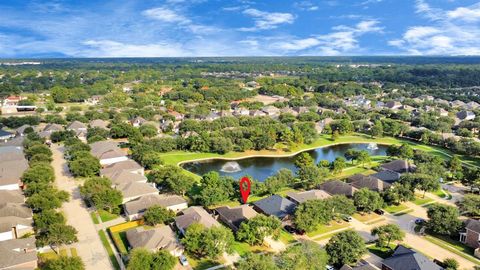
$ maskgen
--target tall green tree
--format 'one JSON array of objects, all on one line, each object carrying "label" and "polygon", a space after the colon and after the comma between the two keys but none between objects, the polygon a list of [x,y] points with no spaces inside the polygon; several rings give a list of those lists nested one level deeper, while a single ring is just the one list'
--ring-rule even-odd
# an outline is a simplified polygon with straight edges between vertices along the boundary
[{"label": "tall green tree", "polygon": [[371,235],[374,236],[378,236],[377,245],[377,246],[390,248],[390,245],[391,241],[402,241],[405,236],[405,234],[400,228],[397,224],[386,224],[388,225],[384,225],[377,227],[373,228],[371,231]]},{"label": "tall green tree", "polygon": [[427,215],[429,219],[427,223],[427,228],[433,232],[444,235],[450,235],[457,232],[461,225],[461,221],[459,219],[459,212],[457,207],[441,204],[432,204],[427,211]]},{"label": "tall green tree", "polygon": [[85,266],[83,262],[80,257],[76,256],[71,256],[61,255],[56,258],[49,259],[41,265],[40,269],[43,270],[84,270]]},{"label": "tall green tree", "polygon": [[321,246],[314,242],[306,241],[301,243],[298,245],[294,245],[289,247],[283,252],[280,255],[277,263],[280,269],[285,270],[324,270],[328,262],[328,256],[325,250]]},{"label": "tall green tree", "polygon": [[357,232],[351,230],[347,230],[336,234],[330,239],[325,248],[327,253],[329,256],[329,262],[335,266],[340,267],[344,265],[344,264],[351,265],[357,262],[367,251],[364,240],[362,238]]},{"label": "tall green tree", "polygon": [[232,245],[234,242],[234,237],[232,231],[224,227],[217,227],[205,228],[202,224],[194,223],[188,227],[185,236],[181,241],[188,253],[197,258],[204,258],[215,259],[220,256],[225,252],[230,253],[232,250]]},{"label": "tall green tree", "polygon": [[279,237],[281,229],[281,223],[279,219],[273,216],[267,216],[260,214],[247,221],[241,223],[239,230],[237,232],[236,236],[239,241],[246,242],[251,245],[255,245],[262,244],[265,238],[266,237],[270,236],[275,239]]},{"label": "tall green tree", "polygon": [[355,206],[360,210],[369,213],[377,209],[378,209],[382,208],[383,204],[383,199],[378,192],[373,191],[368,189],[369,188],[363,188],[354,193],[354,194],[353,198]]}]

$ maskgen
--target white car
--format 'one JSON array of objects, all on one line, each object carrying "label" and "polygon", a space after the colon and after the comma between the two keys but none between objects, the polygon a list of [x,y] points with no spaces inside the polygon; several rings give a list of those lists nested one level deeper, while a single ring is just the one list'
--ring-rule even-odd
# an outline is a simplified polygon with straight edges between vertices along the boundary
[{"label": "white car", "polygon": [[326,268],[324,269],[329,270],[337,270],[332,266],[330,265],[326,265]]},{"label": "white car", "polygon": [[181,255],[179,259],[180,259],[180,262],[182,266],[186,266],[189,265],[188,261],[186,257],[187,256]]}]

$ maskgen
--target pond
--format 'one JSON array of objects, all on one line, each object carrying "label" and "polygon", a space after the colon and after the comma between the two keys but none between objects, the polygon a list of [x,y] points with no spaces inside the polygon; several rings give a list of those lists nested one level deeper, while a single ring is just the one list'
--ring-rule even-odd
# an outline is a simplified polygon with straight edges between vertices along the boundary
[{"label": "pond", "polygon": [[[279,169],[286,168],[296,172],[296,168],[294,165],[295,156],[289,157],[254,157],[236,160],[211,159],[207,160],[184,163],[182,167],[187,170],[196,174],[202,175],[210,171],[217,171],[222,175],[226,175],[238,179],[243,176],[248,175],[259,181],[263,181],[270,176],[274,175]],[[338,156],[343,157],[345,152],[349,149],[366,150],[373,156],[386,156],[386,150],[388,146],[364,143],[359,144],[342,144],[319,148],[307,151],[314,159],[317,164],[321,160],[333,161]]]}]

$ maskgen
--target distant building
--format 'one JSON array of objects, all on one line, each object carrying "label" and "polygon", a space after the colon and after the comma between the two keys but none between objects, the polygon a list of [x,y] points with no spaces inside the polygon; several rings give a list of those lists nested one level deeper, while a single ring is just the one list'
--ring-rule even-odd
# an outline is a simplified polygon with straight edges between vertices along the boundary
[{"label": "distant building", "polygon": [[99,159],[101,165],[107,165],[128,160],[127,154],[119,148],[117,143],[110,141],[101,141],[90,144],[91,150],[90,149],[91,154]]}]

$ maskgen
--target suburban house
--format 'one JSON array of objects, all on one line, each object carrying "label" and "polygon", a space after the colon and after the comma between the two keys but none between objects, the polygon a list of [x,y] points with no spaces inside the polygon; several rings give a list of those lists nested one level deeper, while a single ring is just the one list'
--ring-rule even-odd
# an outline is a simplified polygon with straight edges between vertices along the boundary
[{"label": "suburban house", "polygon": [[21,176],[23,175],[24,171],[28,169],[28,162],[23,155],[23,151],[21,147],[9,146],[0,147],[0,190],[17,190],[23,187],[23,183],[21,181]]},{"label": "suburban house", "polygon": [[347,181],[354,187],[358,189],[365,188],[367,188],[374,191],[381,192],[389,188],[390,188],[391,184],[390,184],[370,175],[366,176],[361,174],[356,174],[347,178]]},{"label": "suburban house", "polygon": [[32,220],[32,213],[30,209],[24,205],[25,198],[20,190],[0,190],[0,241],[2,241],[19,238],[29,233],[33,233]]},{"label": "suburban house", "polygon": [[177,238],[175,233],[169,226],[165,226],[157,227],[149,229],[145,229],[145,228],[141,226],[126,231],[126,237],[128,241],[131,248],[144,248],[151,251],[165,250],[169,251],[171,255],[176,256],[180,256],[183,252],[183,248]]},{"label": "suburban house", "polygon": [[104,120],[98,119],[97,119],[90,121],[90,123],[89,124],[91,128],[99,128],[103,129],[108,130],[108,128],[109,122]]},{"label": "suburban house", "polygon": [[119,148],[115,142],[107,141],[101,141],[90,144],[91,150],[90,149],[91,154],[99,159],[101,165],[108,165],[128,160],[126,153]]},{"label": "suburban house", "polygon": [[329,181],[324,183],[320,185],[320,189],[324,190],[325,191],[331,195],[344,195],[351,198],[353,195],[357,190],[358,189],[344,182],[337,180],[333,180],[335,181]]},{"label": "suburban house", "polygon": [[399,102],[397,101],[390,101],[386,103],[385,102],[385,107],[392,110],[396,110],[401,108],[402,106],[403,105]]},{"label": "suburban house", "polygon": [[461,107],[465,107],[466,103],[465,105],[465,102],[459,100],[455,100],[451,102],[450,101],[450,106],[452,106],[454,108]]},{"label": "suburban house", "polygon": [[87,140],[87,126],[83,123],[78,121],[74,121],[69,125],[67,126],[66,130],[73,131],[75,134],[75,136],[84,142],[88,141]]},{"label": "suburban house", "polygon": [[274,117],[278,116],[280,114],[280,110],[276,107],[270,105],[270,106],[263,107],[262,110],[267,116]]},{"label": "suburban house", "polygon": [[135,127],[138,127],[142,125],[146,122],[148,121],[143,118],[139,116],[136,117],[132,118],[130,121],[131,125]]},{"label": "suburban house", "polygon": [[411,269],[420,270],[443,270],[443,268],[431,261],[426,257],[422,254],[401,245],[398,245],[395,250],[391,257],[387,258],[382,261],[382,270],[413,270]]},{"label": "suburban house", "polygon": [[300,192],[289,192],[286,197],[288,199],[298,205],[299,204],[305,202],[309,200],[322,200],[331,197],[327,192],[323,190],[314,189],[312,190]]},{"label": "suburban house", "polygon": [[466,244],[466,245],[475,249],[474,254],[476,257],[480,258],[480,221],[478,220],[470,219],[465,222],[466,227],[465,228],[465,232],[460,233],[460,241]]},{"label": "suburban house", "polygon": [[140,219],[143,215],[146,210],[151,207],[156,205],[164,207],[167,209],[177,212],[188,208],[188,204],[186,200],[180,196],[176,195],[156,194],[152,194],[143,196],[135,200],[125,203],[124,206],[125,213],[129,220],[133,220]]},{"label": "suburban house", "polygon": [[388,170],[383,170],[369,176],[382,180],[380,181],[383,181],[388,183],[392,183],[395,182],[399,180],[401,175],[400,173]]},{"label": "suburban house", "polygon": [[400,173],[414,172],[416,168],[415,165],[411,164],[406,160],[393,160],[393,161],[380,165],[380,168],[384,170],[388,170],[399,173],[402,174]]},{"label": "suburban house", "polygon": [[169,111],[168,114],[174,117],[175,121],[182,121],[184,119],[184,115],[178,112],[174,111]]},{"label": "suburban house", "polygon": [[100,176],[111,178],[113,174],[114,174],[120,171],[125,171],[142,175],[144,175],[144,168],[139,164],[135,161],[130,159],[127,159],[127,160],[111,164],[110,164],[106,166],[100,170]]},{"label": "suburban house", "polygon": [[132,182],[147,183],[147,179],[144,175],[131,172],[125,170],[121,170],[113,173],[108,177],[111,181],[113,185],[117,186],[125,184]]},{"label": "suburban house", "polygon": [[123,199],[122,204],[139,198],[143,196],[148,195],[158,194],[158,190],[150,184],[149,183],[139,182],[129,182],[118,185],[114,185],[114,188],[118,190],[122,193],[123,197]]},{"label": "suburban house", "polygon": [[183,235],[186,231],[189,226],[194,223],[198,223],[201,224],[207,228],[214,226],[221,226],[220,223],[211,216],[203,207],[199,206],[193,206],[181,211],[182,215],[175,218],[175,225]]},{"label": "suburban house", "polygon": [[44,127],[43,132],[46,132],[51,134],[53,132],[58,131],[62,131],[64,130],[63,126],[59,125],[60,124],[51,123],[49,124],[48,124]]},{"label": "suburban house", "polygon": [[7,240],[20,238],[26,235],[34,233],[33,227],[33,223],[32,219],[24,218],[13,216],[0,216],[0,241],[4,241]]},{"label": "suburban house", "polygon": [[353,266],[348,265],[344,265],[338,270],[377,270],[381,269],[377,267],[376,266],[365,261],[361,260],[357,265]]},{"label": "suburban house", "polygon": [[262,213],[268,216],[275,216],[284,221],[285,220],[289,219],[290,216],[294,214],[294,211],[296,207],[295,203],[289,200],[278,195],[273,195],[255,202],[253,204],[254,209],[258,212]]},{"label": "suburban house", "polygon": [[213,211],[218,215],[218,217],[221,221],[228,226],[235,232],[240,228],[241,223],[254,217],[258,214],[251,206],[245,204],[236,207],[232,207],[226,206],[217,208]]},{"label": "suburban house", "polygon": [[0,129],[0,140],[2,141],[6,141],[16,136],[15,135],[15,134],[4,130],[2,129]]},{"label": "suburban house", "polygon": [[35,242],[35,238],[31,237],[32,238],[27,238],[13,239],[0,242],[0,269],[15,269],[30,270],[37,269],[37,255]]}]

